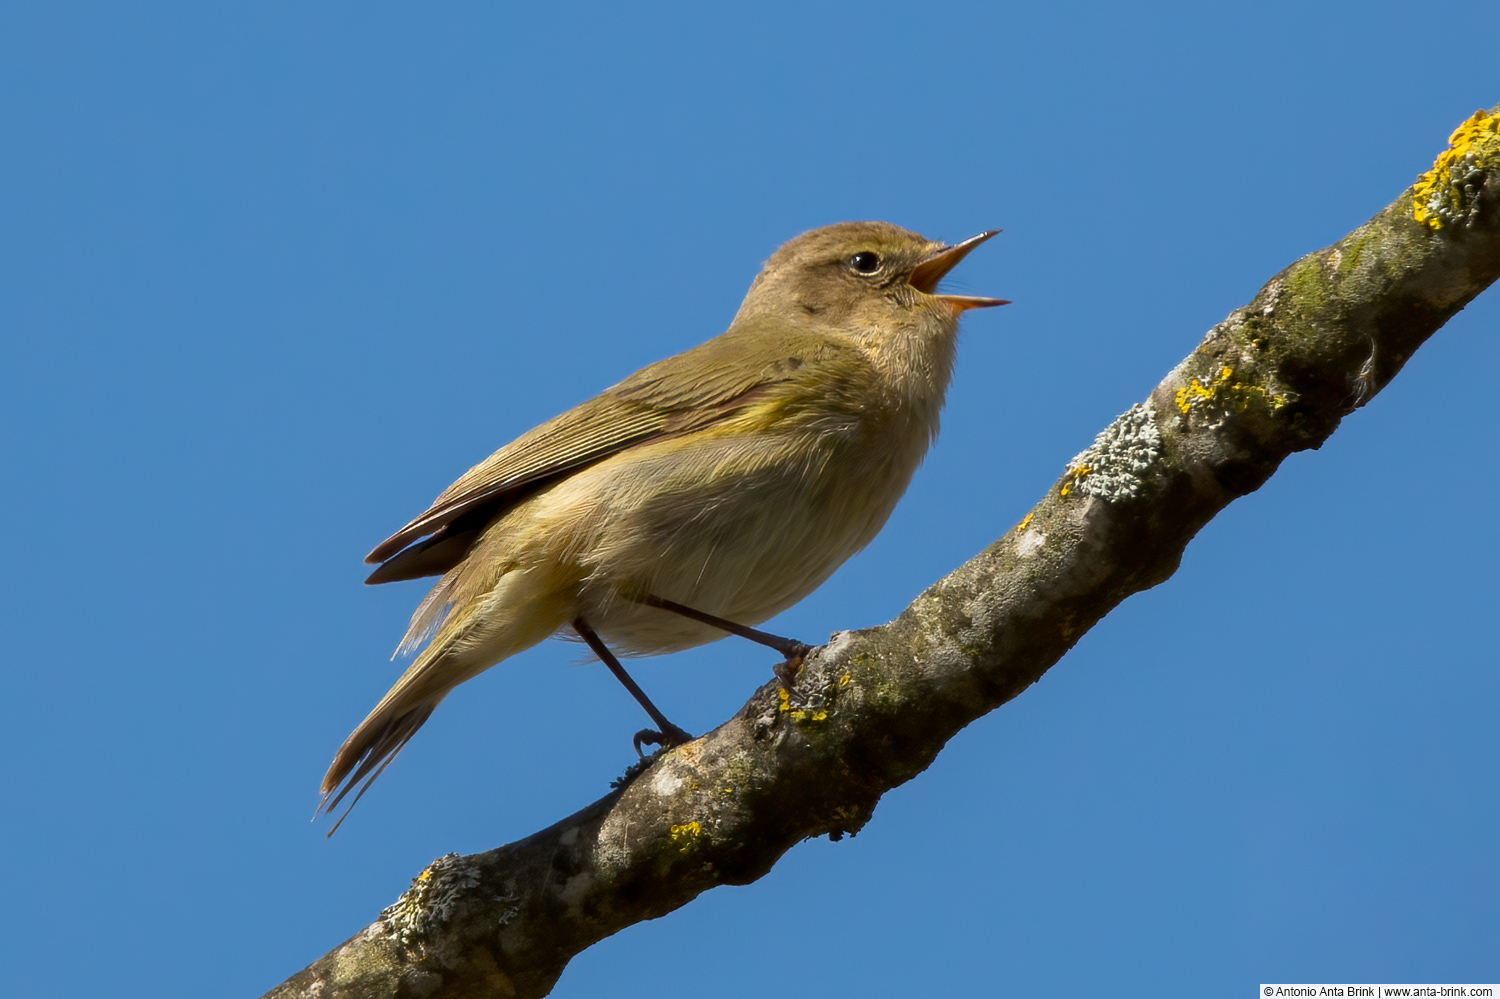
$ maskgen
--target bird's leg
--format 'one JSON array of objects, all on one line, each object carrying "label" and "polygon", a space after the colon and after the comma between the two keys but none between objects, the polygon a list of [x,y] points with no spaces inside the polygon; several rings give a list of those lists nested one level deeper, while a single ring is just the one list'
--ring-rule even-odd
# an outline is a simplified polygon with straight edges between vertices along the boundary
[{"label": "bird's leg", "polygon": [[642,689],[625,670],[617,658],[580,616],[572,622],[574,628],[598,658],[612,671],[615,676],[644,709],[658,727],[658,730],[642,730],[635,735],[633,742],[639,755],[643,744],[652,744],[666,748],[692,741],[692,736],[684,730],[672,724],[652,702]]},{"label": "bird's leg", "polygon": [[772,670],[786,688],[790,689],[795,676],[805,657],[814,647],[793,639],[781,637],[746,626],[649,594],[631,594],[633,600],[692,619],[773,649],[784,656],[784,660]]}]

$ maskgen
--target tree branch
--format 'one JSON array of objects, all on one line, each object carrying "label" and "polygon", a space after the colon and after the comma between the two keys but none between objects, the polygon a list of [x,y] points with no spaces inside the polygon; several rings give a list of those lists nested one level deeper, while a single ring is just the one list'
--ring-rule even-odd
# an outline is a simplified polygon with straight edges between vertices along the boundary
[{"label": "tree branch", "polygon": [[631,784],[525,840],[478,855],[441,857],[372,925],[267,995],[272,996],[542,996],[548,992],[574,954],[631,924],[667,914],[713,886],[753,882],[802,838],[856,832],[869,818],[881,795],[924,770],[954,733],[1032,685],[1095,623],[1128,596],[1168,579],[1194,534],[1231,501],[1260,487],[1290,453],[1320,446],[1342,419],[1384,387],[1423,342],[1500,274],[1500,111],[1499,107],[1462,125],[1432,170],[1380,214],[1333,246],[1308,255],[1271,279],[1249,305],[1230,314],[1148,397],[1109,426],[1014,529],[926,592],[886,626],[842,634],[809,657],[788,694],[774,681],[759,689],[734,718],[699,740],[664,753]]}]

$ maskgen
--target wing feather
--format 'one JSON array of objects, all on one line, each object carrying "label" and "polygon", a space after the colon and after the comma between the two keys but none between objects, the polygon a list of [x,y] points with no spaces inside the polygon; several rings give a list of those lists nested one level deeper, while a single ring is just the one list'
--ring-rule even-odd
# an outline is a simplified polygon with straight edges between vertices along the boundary
[{"label": "wing feather", "polygon": [[775,384],[808,377],[810,367],[840,355],[859,354],[853,344],[822,334],[781,329],[772,337],[756,323],[745,323],[695,348],[641,370],[592,399],[522,435],[464,474],[439,496],[431,507],[376,547],[364,561],[383,564],[366,581],[377,583],[441,573],[458,563],[485,525],[540,487],[626,449],[719,422],[758,400]]}]

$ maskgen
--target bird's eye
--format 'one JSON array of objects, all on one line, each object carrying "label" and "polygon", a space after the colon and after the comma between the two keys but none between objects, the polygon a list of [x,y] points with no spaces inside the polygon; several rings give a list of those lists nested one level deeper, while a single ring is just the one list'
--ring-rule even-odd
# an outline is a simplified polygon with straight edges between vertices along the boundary
[{"label": "bird's eye", "polygon": [[849,266],[855,271],[862,274],[872,274],[879,270],[882,262],[878,254],[868,251],[862,251],[851,256],[848,261]]}]

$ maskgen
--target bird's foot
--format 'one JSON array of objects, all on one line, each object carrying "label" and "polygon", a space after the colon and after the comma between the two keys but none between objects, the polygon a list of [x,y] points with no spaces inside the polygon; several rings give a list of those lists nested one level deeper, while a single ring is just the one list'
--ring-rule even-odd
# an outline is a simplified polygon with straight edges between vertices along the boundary
[{"label": "bird's foot", "polygon": [[665,731],[660,731],[653,729],[644,729],[634,735],[633,740],[634,747],[639,756],[645,757],[642,747],[646,745],[654,745],[666,749],[692,741],[694,737],[684,730],[669,723],[663,727]]},{"label": "bird's foot", "polygon": [[812,651],[813,647],[797,642],[794,647],[787,650],[785,660],[773,667],[773,673],[781,682],[784,689],[791,690],[797,675],[804,662],[805,656]]}]

